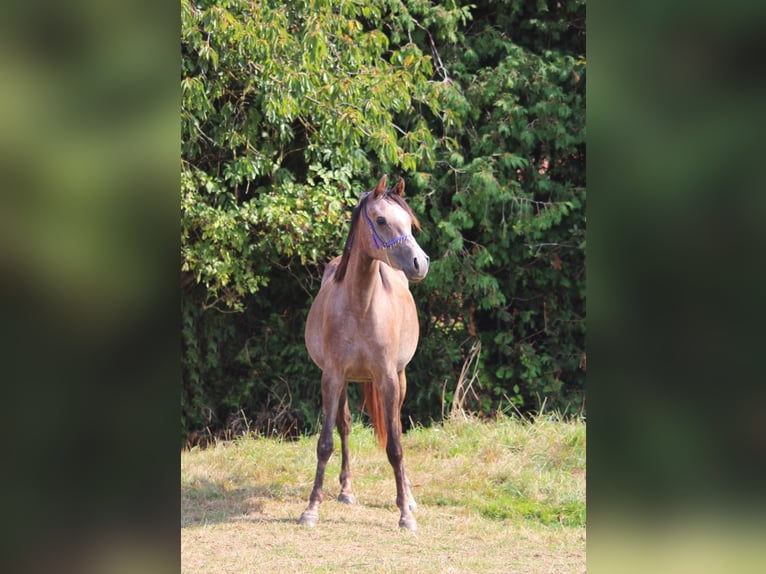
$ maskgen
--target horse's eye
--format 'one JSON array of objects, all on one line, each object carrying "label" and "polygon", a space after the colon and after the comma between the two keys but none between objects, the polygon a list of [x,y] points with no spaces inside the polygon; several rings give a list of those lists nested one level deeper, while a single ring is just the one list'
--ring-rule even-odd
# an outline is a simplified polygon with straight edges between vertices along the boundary
[{"label": "horse's eye", "polygon": [[384,217],[380,216],[376,218],[376,223],[381,226],[386,224],[386,220]]}]

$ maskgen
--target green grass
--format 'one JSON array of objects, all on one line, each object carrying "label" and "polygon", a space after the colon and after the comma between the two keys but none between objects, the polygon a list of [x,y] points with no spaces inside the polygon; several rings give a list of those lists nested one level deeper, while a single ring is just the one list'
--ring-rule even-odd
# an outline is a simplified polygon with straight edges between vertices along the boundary
[{"label": "green grass", "polygon": [[[433,488],[422,497],[424,503],[442,506],[463,505],[474,509],[486,518],[498,520],[522,518],[548,524],[585,525],[585,426],[581,423],[563,422],[554,417],[540,417],[533,423],[507,418],[491,424],[466,421],[453,422],[431,429],[418,429],[410,433],[409,455],[416,453],[449,460],[450,473],[433,475],[431,484]],[[459,476],[461,485],[450,492],[450,483],[453,476]]]},{"label": "green grass", "polygon": [[320,509],[320,523],[313,529],[300,528],[294,523],[307,503],[314,477],[316,435],[292,441],[247,436],[206,449],[194,448],[181,454],[183,572],[246,572],[253,557],[275,571],[331,571],[335,568],[379,572],[409,571],[430,572],[465,571],[500,572],[582,572],[584,568],[586,424],[579,421],[564,421],[554,416],[541,416],[530,422],[510,417],[487,423],[464,418],[431,427],[411,429],[403,438],[406,467],[418,505],[418,533],[399,531],[392,469],[369,428],[355,422],[351,435],[351,467],[358,504],[351,507],[336,502],[340,461],[339,442],[327,468],[324,502]]}]

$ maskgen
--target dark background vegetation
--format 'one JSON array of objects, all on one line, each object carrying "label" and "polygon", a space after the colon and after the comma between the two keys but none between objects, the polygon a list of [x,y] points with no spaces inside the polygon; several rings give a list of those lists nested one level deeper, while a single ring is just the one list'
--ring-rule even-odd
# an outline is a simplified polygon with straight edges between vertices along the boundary
[{"label": "dark background vegetation", "polygon": [[190,443],[247,429],[288,435],[314,430],[320,414],[319,371],[311,362],[303,344],[304,321],[326,262],[340,252],[351,208],[384,172],[406,181],[406,195],[424,227],[417,239],[433,260],[428,278],[413,288],[419,311],[422,340],[408,371],[408,394],[403,411],[404,424],[438,421],[457,397],[463,407],[488,418],[499,412],[552,410],[583,414],[586,367],[585,336],[585,1],[440,3],[418,1],[333,2],[308,0],[295,2],[182,1],[182,369],[181,440]]}]

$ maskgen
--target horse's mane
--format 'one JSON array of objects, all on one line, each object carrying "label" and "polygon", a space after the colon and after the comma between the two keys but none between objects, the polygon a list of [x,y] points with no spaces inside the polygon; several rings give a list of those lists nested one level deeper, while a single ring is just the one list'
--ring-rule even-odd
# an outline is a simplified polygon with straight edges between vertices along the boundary
[{"label": "horse's mane", "polygon": [[[345,275],[355,234],[362,211],[366,209],[367,202],[372,192],[367,192],[362,195],[359,203],[353,208],[350,229],[345,244],[341,260],[335,271],[334,277],[336,282],[342,281]],[[382,194],[383,198],[392,200],[405,210],[409,214],[416,229],[420,230],[420,224],[415,214],[403,198],[392,189],[388,188]]]}]

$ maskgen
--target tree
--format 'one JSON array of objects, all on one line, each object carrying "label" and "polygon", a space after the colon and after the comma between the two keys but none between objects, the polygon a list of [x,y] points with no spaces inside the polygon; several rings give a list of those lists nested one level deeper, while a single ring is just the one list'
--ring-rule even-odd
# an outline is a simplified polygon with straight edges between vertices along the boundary
[{"label": "tree", "polygon": [[540,409],[543,403],[564,410],[581,403],[585,376],[585,118],[584,1],[550,3],[511,1],[479,3],[472,12],[473,23],[465,29],[462,41],[446,43],[438,48],[454,86],[442,115],[443,136],[450,142],[448,151],[440,155],[428,187],[440,192],[426,195],[424,208],[438,228],[428,246],[438,255],[420,295],[428,300],[420,321],[428,325],[420,351],[440,357],[443,385],[430,387],[412,407],[421,410],[428,404],[435,417],[441,391],[451,399],[459,384],[460,365],[476,353],[478,379],[472,390],[474,409],[487,412],[509,407]]},{"label": "tree", "polygon": [[[405,36],[419,25],[404,5],[394,2],[359,3],[318,0],[254,3],[242,0],[210,1],[182,0],[182,113],[181,220],[184,302],[184,428],[203,423],[203,413],[237,406],[254,384],[244,369],[232,369],[244,340],[236,325],[268,328],[252,318],[258,316],[273,327],[272,309],[279,309],[280,294],[293,293],[285,303],[293,311],[305,302],[292,283],[303,286],[305,292],[342,240],[347,207],[356,203],[358,181],[371,181],[390,169],[412,170],[433,165],[435,142],[422,111],[439,105],[429,78],[433,71],[431,58]],[[248,318],[223,321],[205,311],[243,311],[248,298]],[[417,13],[428,14],[433,8],[423,3]],[[466,14],[466,10],[454,8],[455,15]],[[275,288],[264,298],[264,287]],[[393,47],[392,35],[402,40]]]},{"label": "tree", "polygon": [[318,373],[303,348],[302,326],[324,264],[340,251],[350,208],[382,173],[405,175],[410,203],[425,226],[419,241],[432,256],[432,272],[416,290],[421,312],[421,347],[412,365],[406,413],[421,421],[439,417],[443,392],[451,400],[462,368],[480,342],[474,409],[488,414],[510,403],[525,409],[546,398],[558,406],[567,404],[584,386],[584,97],[584,2],[489,2],[467,5],[416,0],[251,2],[242,0],[182,0],[182,123],[181,202],[184,378],[182,400],[182,432],[225,427],[238,417],[278,432],[295,432],[313,426],[318,415]]}]

